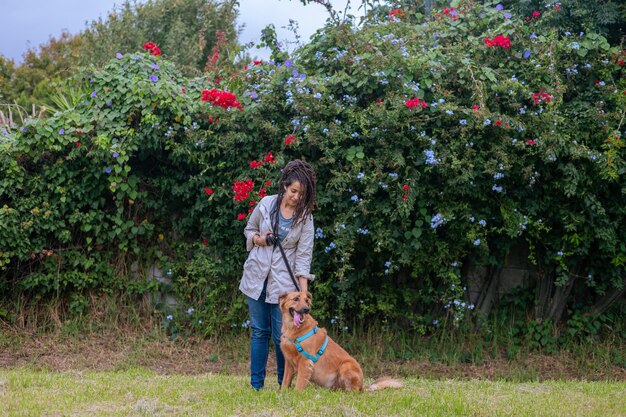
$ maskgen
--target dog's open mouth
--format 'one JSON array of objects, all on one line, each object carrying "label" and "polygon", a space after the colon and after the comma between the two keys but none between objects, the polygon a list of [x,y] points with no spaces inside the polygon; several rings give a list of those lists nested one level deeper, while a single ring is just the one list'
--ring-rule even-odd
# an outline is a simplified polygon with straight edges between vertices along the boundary
[{"label": "dog's open mouth", "polygon": [[290,312],[293,318],[293,322],[294,326],[299,327],[304,323],[306,313],[299,312],[293,309],[290,309]]}]

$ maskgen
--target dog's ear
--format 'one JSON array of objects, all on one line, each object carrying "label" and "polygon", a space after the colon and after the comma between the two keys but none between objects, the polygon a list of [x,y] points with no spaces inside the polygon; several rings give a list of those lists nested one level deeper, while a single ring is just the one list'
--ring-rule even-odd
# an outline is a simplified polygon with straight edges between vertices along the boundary
[{"label": "dog's ear", "polygon": [[287,292],[285,292],[279,295],[279,304],[283,304],[282,303],[287,297],[289,293]]},{"label": "dog's ear", "polygon": [[307,292],[307,296],[312,303],[312,296],[310,292],[308,290]]}]

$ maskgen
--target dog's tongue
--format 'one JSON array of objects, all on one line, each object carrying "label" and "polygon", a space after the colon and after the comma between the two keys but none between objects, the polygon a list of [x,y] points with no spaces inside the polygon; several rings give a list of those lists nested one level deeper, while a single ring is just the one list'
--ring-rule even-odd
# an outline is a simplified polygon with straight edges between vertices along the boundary
[{"label": "dog's tongue", "polygon": [[303,324],[304,320],[304,316],[297,312],[294,312],[293,316],[293,320],[294,326],[299,327]]}]

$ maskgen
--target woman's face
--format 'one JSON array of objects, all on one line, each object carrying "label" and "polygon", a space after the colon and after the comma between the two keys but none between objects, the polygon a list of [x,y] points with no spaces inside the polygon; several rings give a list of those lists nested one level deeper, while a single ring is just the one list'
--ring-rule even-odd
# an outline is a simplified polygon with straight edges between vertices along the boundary
[{"label": "woman's face", "polygon": [[284,199],[287,206],[293,207],[297,206],[298,202],[302,196],[302,186],[299,181],[294,181],[289,186],[285,186],[285,190]]}]

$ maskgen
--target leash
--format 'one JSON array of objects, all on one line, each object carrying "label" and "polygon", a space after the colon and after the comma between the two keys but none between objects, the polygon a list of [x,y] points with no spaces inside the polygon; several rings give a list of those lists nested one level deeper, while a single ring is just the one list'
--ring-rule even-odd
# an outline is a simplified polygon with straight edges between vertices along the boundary
[{"label": "leash", "polygon": [[[274,233],[276,237],[276,245],[280,250],[283,259],[289,273],[291,279],[298,292],[301,291],[292,271],[281,243],[277,233]],[[279,214],[278,210],[280,209],[278,205],[278,200],[275,207],[275,218],[274,231],[278,231],[278,224]]]},{"label": "leash", "polygon": [[286,338],[297,347],[296,348],[301,354],[314,363],[316,363],[323,354],[328,344],[329,339],[327,333],[325,339],[325,340],[321,347],[318,351],[315,356],[312,355],[305,351],[301,345],[301,341],[302,342],[311,336],[317,333],[319,329],[317,325],[316,327],[304,335],[294,340],[296,341]]},{"label": "leash", "polygon": [[300,291],[300,288],[295,278],[290,266],[283,248],[279,239],[277,237],[276,244],[281,252],[282,257],[288,270],[291,279],[297,290]]}]

